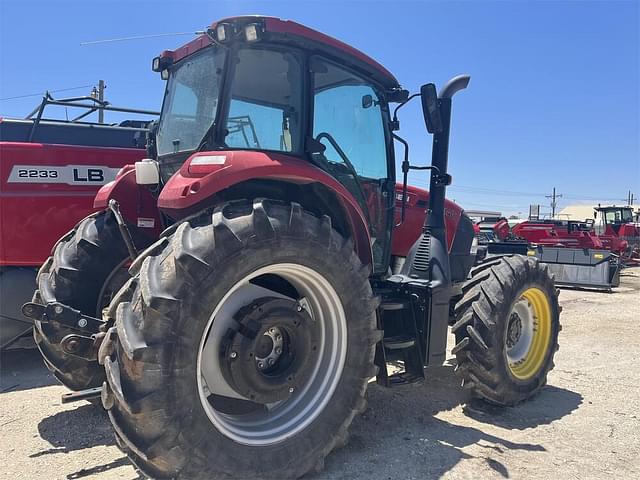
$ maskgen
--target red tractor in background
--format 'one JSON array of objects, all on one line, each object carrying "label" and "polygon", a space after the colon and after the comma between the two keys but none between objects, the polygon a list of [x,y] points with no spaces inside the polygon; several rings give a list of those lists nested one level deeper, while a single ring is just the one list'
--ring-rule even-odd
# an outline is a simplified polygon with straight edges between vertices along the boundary
[{"label": "red tractor in background", "polygon": [[633,207],[629,206],[619,207],[621,206],[598,206],[595,210],[595,229],[605,248],[617,252],[629,263],[640,263],[640,223],[634,219],[633,212]]},{"label": "red tractor in background", "polygon": [[[137,161],[144,157],[148,120],[127,120],[114,125],[86,122],[86,116],[100,109],[149,116],[158,113],[115,107],[88,96],[56,100],[47,93],[38,107],[25,119],[0,118],[0,350],[10,347],[32,331],[32,322],[20,313],[21,305],[32,298],[37,270],[50,254],[52,245],[65,233],[73,229],[77,222],[94,211],[93,198],[100,187],[115,179],[116,174],[123,165]],[[62,106],[68,109],[83,109],[83,113],[71,121],[52,120],[43,117],[46,106]],[[102,300],[96,303],[94,314],[99,316],[103,306],[109,303],[109,288],[105,288]]]},{"label": "red tractor in background", "polygon": [[[76,399],[100,395],[115,430],[119,446],[146,475],[155,478],[296,478],[321,467],[327,454],[346,442],[351,420],[366,408],[365,394],[371,377],[389,388],[425,379],[425,366],[439,366],[445,360],[448,326],[455,335],[456,371],[473,396],[498,405],[515,405],[543,388],[557,347],[560,325],[557,292],[546,267],[533,258],[508,254],[477,263],[473,224],[458,205],[445,201],[452,96],[468,86],[469,76],[452,78],[438,94],[430,83],[411,96],[385,68],[355,48],[299,24],[270,17],[249,16],[224,19],[184,46],[154,59],[152,68],[168,80],[160,120],[152,135],[151,158],[123,168],[113,182],[101,188],[93,205],[101,211],[85,219],[60,240],[38,274],[38,291],[22,311],[33,320],[45,361],[71,389],[87,389],[72,395]],[[434,135],[431,166],[410,165],[407,143],[399,136],[398,108],[420,96],[427,130]],[[100,317],[95,315],[96,300],[104,282],[128,267],[129,277]],[[430,193],[406,186],[410,169],[430,169]],[[404,144],[403,186],[396,190],[394,139]],[[389,374],[387,361],[402,362],[405,371]]]}]

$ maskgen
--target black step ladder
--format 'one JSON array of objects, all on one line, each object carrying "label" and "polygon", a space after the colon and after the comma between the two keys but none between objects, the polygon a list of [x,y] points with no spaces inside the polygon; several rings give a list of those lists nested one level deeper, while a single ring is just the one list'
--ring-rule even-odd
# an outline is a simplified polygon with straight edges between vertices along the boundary
[{"label": "black step ladder", "polygon": [[[412,299],[387,299],[380,304],[378,311],[378,328],[385,331],[385,317],[392,313],[403,313],[397,321],[405,322],[405,326],[402,330],[410,333],[400,335],[385,337],[377,344],[374,362],[379,368],[377,379],[377,383],[385,387],[389,387],[412,384],[424,380],[424,357],[419,339]],[[388,375],[387,362],[389,358],[402,360],[404,364],[404,371]]]}]

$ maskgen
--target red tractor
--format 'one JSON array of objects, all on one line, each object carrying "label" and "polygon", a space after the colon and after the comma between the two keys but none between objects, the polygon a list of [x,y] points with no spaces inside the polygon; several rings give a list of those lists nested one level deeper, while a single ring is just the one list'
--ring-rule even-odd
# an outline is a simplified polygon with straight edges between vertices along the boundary
[{"label": "red tractor", "polygon": [[[294,22],[253,16],[224,19],[183,47],[154,58],[153,67],[168,82],[151,158],[124,168],[114,182],[101,189],[94,202],[102,211],[87,218],[60,240],[38,275],[38,291],[22,311],[33,319],[47,365],[54,366],[67,386],[88,388],[75,399],[99,394],[113,424],[119,445],[145,474],[154,478],[296,478],[321,467],[327,454],[346,442],[351,420],[366,408],[365,393],[372,376],[383,386],[405,385],[425,378],[425,367],[442,365],[449,325],[455,335],[456,371],[472,395],[498,405],[515,405],[543,388],[558,344],[559,310],[555,285],[546,268],[535,259],[516,255],[497,256],[476,266],[473,224],[460,207],[445,201],[452,96],[467,86],[469,76],[455,77],[437,93],[433,84],[426,84],[412,97],[384,67],[352,47]],[[425,167],[410,166],[405,142],[403,186],[396,197],[394,139],[401,142],[397,109],[419,95],[428,131],[433,134],[432,163]],[[95,317],[95,301],[104,283],[127,267],[130,276],[99,318]],[[407,173],[414,168],[430,169],[430,194],[406,187]],[[387,361],[403,361],[404,372],[389,374]]]},{"label": "red tractor", "polygon": [[615,206],[599,206],[595,208],[596,226],[596,230],[605,248],[613,251],[622,256],[624,260],[630,263],[636,262],[640,262],[640,224],[634,219],[632,206],[621,207]]}]

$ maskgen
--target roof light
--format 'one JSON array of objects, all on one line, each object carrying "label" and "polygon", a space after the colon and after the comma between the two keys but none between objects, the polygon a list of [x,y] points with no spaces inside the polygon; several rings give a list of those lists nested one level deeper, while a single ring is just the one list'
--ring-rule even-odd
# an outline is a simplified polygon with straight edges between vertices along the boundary
[{"label": "roof light", "polygon": [[233,30],[232,25],[225,23],[221,23],[216,26],[215,33],[215,40],[220,43],[224,43],[232,39],[233,34]]},{"label": "roof light", "polygon": [[170,73],[168,69],[163,69],[161,73],[161,79],[164,80],[168,80],[170,75]]},{"label": "roof light", "polygon": [[260,28],[258,24],[249,24],[244,27],[244,32],[245,38],[247,42],[255,42],[259,40],[259,36]]}]

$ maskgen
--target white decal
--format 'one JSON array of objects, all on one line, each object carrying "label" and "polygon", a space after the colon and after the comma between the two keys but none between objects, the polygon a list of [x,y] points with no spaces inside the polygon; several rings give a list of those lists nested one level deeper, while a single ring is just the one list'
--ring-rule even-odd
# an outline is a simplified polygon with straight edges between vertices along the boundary
[{"label": "white decal", "polygon": [[42,165],[15,165],[12,169],[8,179],[8,183],[47,183],[77,185],[102,185],[115,179],[116,174],[120,170],[119,166],[114,168],[105,166],[81,165],[52,166]]},{"label": "white decal", "polygon": [[151,218],[148,218],[138,217],[137,222],[137,227],[142,228],[154,228],[155,224],[155,219]]},{"label": "white decal", "polygon": [[224,165],[226,161],[226,155],[200,155],[196,156],[191,160],[190,165]]}]

